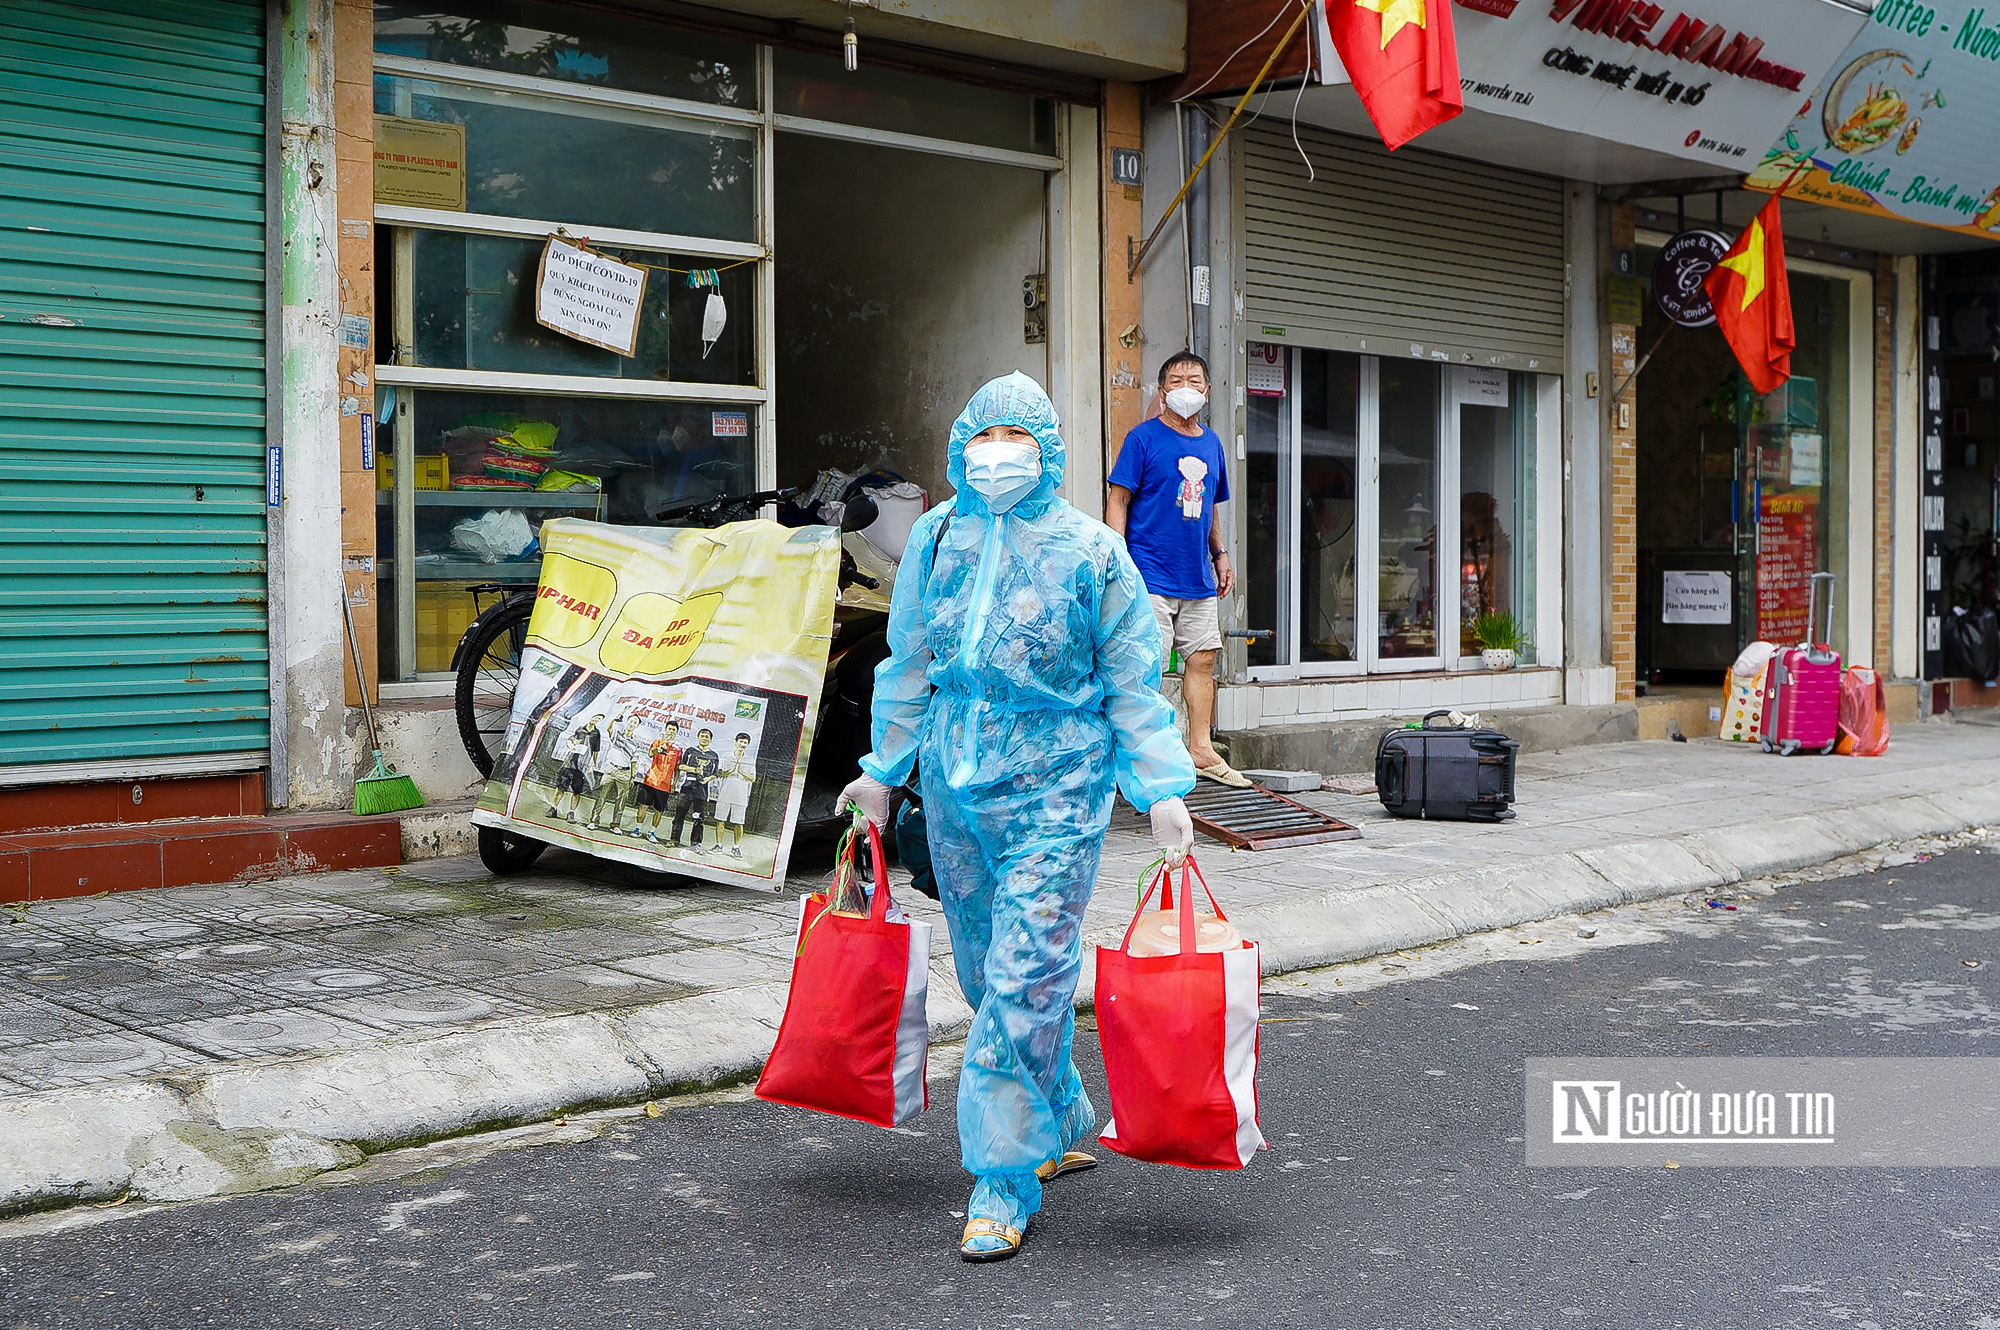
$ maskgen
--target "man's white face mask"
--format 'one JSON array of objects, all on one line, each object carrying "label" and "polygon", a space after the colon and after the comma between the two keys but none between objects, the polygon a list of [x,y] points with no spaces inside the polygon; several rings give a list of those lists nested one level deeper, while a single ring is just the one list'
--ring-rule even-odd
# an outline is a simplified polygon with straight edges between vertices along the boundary
[{"label": "man's white face mask", "polygon": [[1032,442],[1002,439],[971,443],[965,450],[966,482],[996,514],[1007,512],[1034,489],[1042,474],[1040,447]]},{"label": "man's white face mask", "polygon": [[1168,390],[1165,395],[1166,408],[1183,419],[1193,419],[1207,402],[1206,393],[1196,388],[1183,386]]}]

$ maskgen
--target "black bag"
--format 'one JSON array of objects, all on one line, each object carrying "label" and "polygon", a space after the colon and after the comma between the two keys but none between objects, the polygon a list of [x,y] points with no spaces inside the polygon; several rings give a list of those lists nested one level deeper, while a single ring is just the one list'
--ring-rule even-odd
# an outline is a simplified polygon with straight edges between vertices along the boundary
[{"label": "black bag", "polygon": [[1421,727],[1407,727],[1386,732],[1378,744],[1375,779],[1382,804],[1393,816],[1456,820],[1499,821],[1512,819],[1518,742],[1493,729],[1458,726],[1433,727],[1431,721],[1451,714],[1441,709],[1427,714]]},{"label": "black bag", "polygon": [[1979,606],[1968,610],[1956,610],[1943,616],[1942,637],[1944,672],[1947,677],[1963,677],[1985,684],[2000,678],[2000,618],[1991,607]]}]

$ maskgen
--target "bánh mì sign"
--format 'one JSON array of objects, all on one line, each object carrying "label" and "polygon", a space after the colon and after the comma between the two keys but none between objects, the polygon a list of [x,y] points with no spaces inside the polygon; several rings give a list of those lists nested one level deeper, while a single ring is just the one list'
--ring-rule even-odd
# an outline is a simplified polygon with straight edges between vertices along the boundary
[{"label": "b\u00e1nh m\u00ec sign", "polygon": [[2000,113],[2000,5],[1918,3],[1914,0],[1881,0],[1868,23],[1836,62],[1747,181],[1750,186],[1804,200],[1931,225],[1986,238],[2000,236],[2000,138],[1993,130]]}]

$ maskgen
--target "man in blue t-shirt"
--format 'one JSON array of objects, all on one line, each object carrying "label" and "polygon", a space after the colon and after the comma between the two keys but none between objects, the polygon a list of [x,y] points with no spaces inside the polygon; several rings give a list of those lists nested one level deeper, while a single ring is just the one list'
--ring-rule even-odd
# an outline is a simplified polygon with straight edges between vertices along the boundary
[{"label": "man in blue t-shirt", "polygon": [[1214,750],[1211,734],[1215,705],[1214,663],[1221,639],[1216,601],[1233,589],[1234,574],[1216,519],[1216,505],[1229,499],[1225,454],[1216,433],[1199,422],[1209,388],[1206,361],[1188,350],[1170,357],[1161,368],[1162,413],[1129,432],[1110,476],[1105,522],[1125,538],[1130,555],[1146,583],[1168,656],[1177,648],[1183,659],[1183,696],[1189,716],[1188,749],[1199,775],[1238,788],[1251,784]]}]

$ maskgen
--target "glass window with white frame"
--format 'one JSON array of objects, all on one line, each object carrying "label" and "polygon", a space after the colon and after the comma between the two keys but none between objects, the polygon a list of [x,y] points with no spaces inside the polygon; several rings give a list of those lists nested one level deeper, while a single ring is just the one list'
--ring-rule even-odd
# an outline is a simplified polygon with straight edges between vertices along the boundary
[{"label": "glass window with white frame", "polygon": [[[532,586],[539,572],[539,523],[559,515],[644,524],[664,502],[756,488],[764,383],[759,284],[768,281],[766,221],[760,216],[760,51],[751,43],[523,2],[456,7],[384,1],[375,7],[377,149],[386,136],[438,134],[463,153],[432,198],[400,193],[378,163],[376,220],[378,576],[383,606],[382,677],[401,681],[445,676],[459,636],[483,602],[472,588]],[[648,273],[632,355],[601,349],[540,325],[534,295],[545,245],[560,233]],[[722,300],[723,329],[703,328],[712,296]]]},{"label": "glass window with white frame", "polygon": [[1540,597],[1536,512],[1548,393],[1548,375],[1254,342],[1248,348],[1243,581],[1247,628],[1274,630],[1250,643],[1248,663],[1256,678],[1454,670],[1478,663],[1483,635],[1498,638],[1511,626],[1520,662],[1532,664]]},{"label": "glass window with white frame", "polygon": [[[857,140],[1050,169],[1059,163],[1056,106],[1047,99],[881,68],[844,73],[836,60],[634,17],[597,14],[539,0],[377,0],[374,13],[377,164],[375,217],[378,573],[383,609],[382,678],[394,681],[447,678],[452,652],[489,586],[532,586],[539,568],[539,523],[564,514],[643,525],[668,501],[755,489],[773,482],[772,147],[777,132]],[[545,245],[557,234],[648,272],[632,355],[605,351],[538,323],[534,295]],[[423,178],[383,165],[384,146],[457,161]],[[715,299],[727,313],[719,336],[705,321]]]}]

